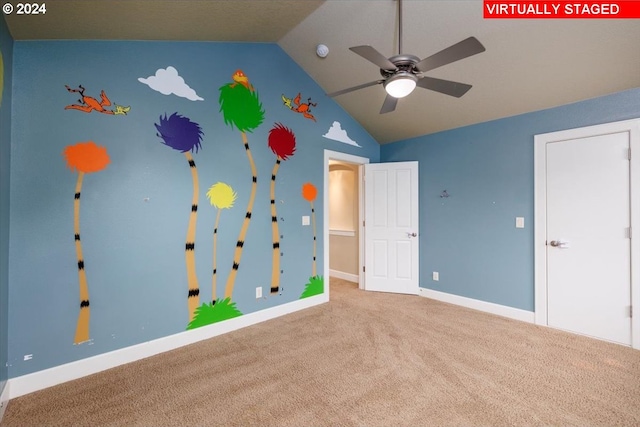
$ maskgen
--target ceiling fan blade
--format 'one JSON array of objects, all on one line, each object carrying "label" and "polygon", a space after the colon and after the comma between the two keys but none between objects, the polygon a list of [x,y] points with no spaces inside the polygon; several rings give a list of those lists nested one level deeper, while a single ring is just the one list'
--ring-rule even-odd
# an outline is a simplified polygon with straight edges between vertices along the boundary
[{"label": "ceiling fan blade", "polygon": [[383,114],[391,112],[395,110],[398,100],[398,98],[392,97],[393,96],[387,94],[379,114]]},{"label": "ceiling fan blade", "polygon": [[415,65],[417,69],[422,72],[426,72],[442,66],[465,58],[485,51],[486,50],[482,44],[474,37],[470,37],[441,51],[424,59]]},{"label": "ceiling fan blade", "polygon": [[327,94],[327,96],[332,97],[333,97],[347,93],[364,88],[378,84],[380,84],[384,82],[385,81],[381,79],[381,80],[374,81],[362,84],[334,92]]},{"label": "ceiling fan blade", "polygon": [[466,84],[453,81],[445,80],[429,77],[423,77],[418,80],[417,85],[422,88],[428,89],[459,98],[465,94],[473,86]]},{"label": "ceiling fan blade", "polygon": [[351,47],[349,49],[359,55],[378,66],[380,68],[386,70],[394,70],[398,67],[390,61],[373,47],[368,45],[359,46]]}]

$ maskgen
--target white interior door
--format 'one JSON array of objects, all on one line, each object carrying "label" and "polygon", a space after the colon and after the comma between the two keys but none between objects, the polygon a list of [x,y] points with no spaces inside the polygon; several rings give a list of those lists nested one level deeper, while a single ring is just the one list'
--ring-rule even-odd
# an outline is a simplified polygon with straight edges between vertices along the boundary
[{"label": "white interior door", "polygon": [[546,143],[546,217],[547,307],[548,325],[570,331],[626,345],[631,345],[631,241],[629,131],[557,141]]},{"label": "white interior door", "polygon": [[419,253],[418,162],[398,162],[396,163],[365,164],[365,225],[364,229],[365,239],[365,290],[411,294],[418,294],[419,286]]}]

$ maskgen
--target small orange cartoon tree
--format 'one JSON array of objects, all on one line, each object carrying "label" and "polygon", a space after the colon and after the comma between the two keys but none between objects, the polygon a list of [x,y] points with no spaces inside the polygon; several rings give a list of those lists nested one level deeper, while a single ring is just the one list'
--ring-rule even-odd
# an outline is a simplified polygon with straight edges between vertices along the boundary
[{"label": "small orange cartoon tree", "polygon": [[76,249],[79,280],[80,308],[75,335],[74,344],[79,344],[89,340],[90,308],[88,286],[80,236],[80,201],[83,179],[85,173],[91,173],[100,171],[107,167],[110,161],[106,148],[97,145],[91,141],[86,142],[82,142],[66,147],[63,152],[67,165],[71,170],[78,172],[74,198],[74,237]]},{"label": "small orange cartoon tree", "polygon": [[310,202],[312,215],[313,239],[313,256],[312,273],[312,277],[317,276],[316,263],[316,245],[317,241],[316,234],[316,227],[315,212],[313,203],[317,195],[317,189],[313,184],[309,183],[305,183],[302,187],[302,195],[304,199]]}]

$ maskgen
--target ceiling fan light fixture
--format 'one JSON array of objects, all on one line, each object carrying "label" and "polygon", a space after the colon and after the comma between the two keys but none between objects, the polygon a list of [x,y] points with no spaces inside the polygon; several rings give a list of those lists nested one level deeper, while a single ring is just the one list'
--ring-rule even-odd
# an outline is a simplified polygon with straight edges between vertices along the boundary
[{"label": "ceiling fan light fixture", "polygon": [[395,98],[402,98],[410,94],[416,87],[418,79],[415,75],[409,72],[403,71],[390,77],[384,84],[384,88],[389,95]]}]

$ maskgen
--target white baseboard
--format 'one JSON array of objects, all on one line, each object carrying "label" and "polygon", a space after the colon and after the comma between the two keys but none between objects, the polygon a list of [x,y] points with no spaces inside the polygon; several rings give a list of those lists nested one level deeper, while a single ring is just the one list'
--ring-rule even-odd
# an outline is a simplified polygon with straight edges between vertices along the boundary
[{"label": "white baseboard", "polygon": [[461,306],[468,308],[485,312],[513,319],[530,323],[534,323],[534,312],[524,310],[497,304],[469,298],[424,288],[420,288],[419,295],[436,300]]},{"label": "white baseboard", "polygon": [[8,402],[10,398],[10,383],[11,382],[7,381],[0,395],[0,422],[2,421]]},{"label": "white baseboard", "polygon": [[359,283],[359,277],[357,274],[353,274],[335,270],[329,269],[330,277],[333,277],[345,280],[356,283]]},{"label": "white baseboard", "polygon": [[40,371],[10,379],[5,390],[11,386],[10,399],[99,372],[124,364],[132,362],[243,328],[330,301],[327,293],[325,293],[248,314],[221,322],[146,342]]}]

